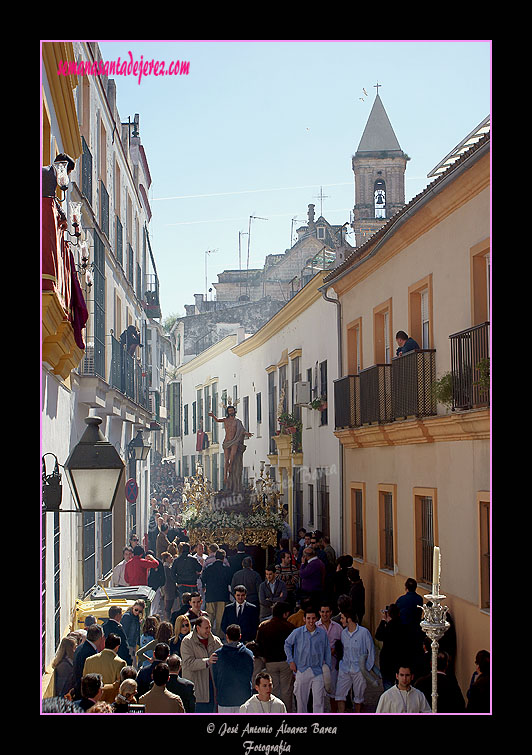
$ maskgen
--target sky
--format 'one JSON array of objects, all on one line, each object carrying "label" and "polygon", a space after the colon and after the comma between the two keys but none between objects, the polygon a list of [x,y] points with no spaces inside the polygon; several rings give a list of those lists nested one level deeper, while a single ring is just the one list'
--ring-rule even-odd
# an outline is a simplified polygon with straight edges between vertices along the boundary
[{"label": "sky", "polygon": [[[308,204],[315,204],[316,218],[321,214],[333,225],[349,222],[354,203],[354,177],[351,163],[378,91],[401,148],[410,156],[406,171],[406,202],[421,192],[432,180],[426,175],[491,112],[491,44],[490,40],[328,41],[122,40],[98,42],[104,61],[164,61],[167,69],[172,61],[189,62],[188,74],[161,76],[115,76],[118,109],[122,123],[139,114],[139,133],[146,153],[152,180],[149,197],[152,213],[150,236],[158,275],[163,318],[184,315],[184,304],[192,304],[198,292],[214,299],[216,290],[208,291],[222,270],[242,268],[262,268],[266,255],[284,253],[296,240],[295,230],[307,220]],[[347,240],[354,246],[353,234]]]}]

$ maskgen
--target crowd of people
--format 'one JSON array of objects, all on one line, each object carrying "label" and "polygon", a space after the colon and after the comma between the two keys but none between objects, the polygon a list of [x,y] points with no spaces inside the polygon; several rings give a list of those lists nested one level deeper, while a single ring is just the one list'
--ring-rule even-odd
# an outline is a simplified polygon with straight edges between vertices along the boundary
[{"label": "crowd of people", "polygon": [[[422,599],[415,580],[407,579],[404,593],[384,609],[374,635],[362,623],[366,612],[364,583],[351,555],[338,555],[323,532],[300,530],[295,544],[281,538],[262,575],[257,570],[244,542],[239,543],[235,552],[225,550],[216,543],[197,543],[192,547],[173,504],[166,497],[159,502],[153,498],[150,524],[142,545],[134,533],[112,575],[113,586],[149,585],[156,594],[149,606],[139,597],[127,611],[113,604],[103,625],[88,616],[86,628],[70,633],[61,643],[55,661],[55,697],[47,707],[75,712],[220,713],[295,713],[362,712],[368,684],[381,691],[375,713],[431,713],[431,644],[420,628]],[[440,641],[438,660],[438,713],[490,712],[490,652],[478,651],[470,686],[464,696],[455,677],[456,636],[451,616],[450,628]]]}]

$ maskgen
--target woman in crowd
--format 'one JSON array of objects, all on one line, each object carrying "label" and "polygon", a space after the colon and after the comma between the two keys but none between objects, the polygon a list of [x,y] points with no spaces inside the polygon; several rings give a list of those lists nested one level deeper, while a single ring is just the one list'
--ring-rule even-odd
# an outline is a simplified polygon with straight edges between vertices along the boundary
[{"label": "woman in crowd", "polygon": [[61,640],[56,656],[52,662],[54,670],[54,677],[55,695],[59,697],[63,697],[74,687],[73,668],[73,657],[77,646],[75,638],[70,637],[66,637]]},{"label": "woman in crowd", "polygon": [[193,630],[192,629],[190,619],[185,615],[184,614],[177,616],[174,626],[174,631],[169,643],[170,647],[170,654],[174,654],[181,655],[180,651],[182,639]]}]

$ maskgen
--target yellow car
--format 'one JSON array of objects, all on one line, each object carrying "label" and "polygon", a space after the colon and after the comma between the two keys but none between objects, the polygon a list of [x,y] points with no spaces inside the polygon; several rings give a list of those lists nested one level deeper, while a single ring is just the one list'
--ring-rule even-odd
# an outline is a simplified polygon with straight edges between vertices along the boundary
[{"label": "yellow car", "polygon": [[145,616],[149,615],[155,592],[152,588],[145,586],[123,587],[105,588],[101,585],[94,589],[88,594],[87,599],[77,599],[73,611],[72,625],[73,631],[85,627],[85,619],[89,616],[94,616],[101,625],[109,618],[109,608],[113,605],[120,605],[124,613],[134,604],[137,599],[142,598],[146,604]]}]

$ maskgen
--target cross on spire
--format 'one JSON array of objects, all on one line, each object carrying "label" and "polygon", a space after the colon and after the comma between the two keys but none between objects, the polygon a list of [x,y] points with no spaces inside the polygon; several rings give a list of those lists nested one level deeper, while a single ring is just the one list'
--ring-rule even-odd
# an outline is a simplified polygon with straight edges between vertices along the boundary
[{"label": "cross on spire", "polygon": [[379,84],[377,80],[376,86],[375,84],[374,86],[377,90],[377,96],[378,94],[378,88],[382,86],[382,85]]}]

